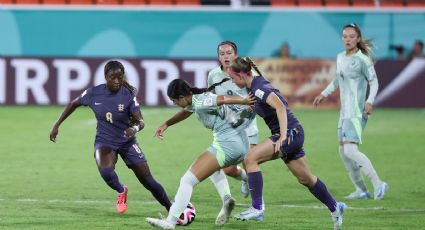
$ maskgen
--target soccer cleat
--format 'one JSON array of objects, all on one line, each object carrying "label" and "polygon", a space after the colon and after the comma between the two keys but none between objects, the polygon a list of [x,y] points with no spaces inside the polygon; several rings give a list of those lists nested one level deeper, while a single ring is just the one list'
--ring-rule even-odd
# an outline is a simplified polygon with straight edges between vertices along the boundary
[{"label": "soccer cleat", "polygon": [[380,200],[382,199],[389,188],[388,184],[384,182],[382,182],[381,185],[380,185],[375,189],[374,194],[374,199],[376,200]]},{"label": "soccer cleat", "polygon": [[234,217],[238,220],[244,221],[247,220],[263,221],[264,219],[264,212],[263,210],[259,210],[253,207],[250,207],[250,208],[245,211],[244,211]]},{"label": "soccer cleat", "polygon": [[371,197],[369,193],[370,192],[365,192],[358,190],[357,190],[353,192],[347,196],[344,197],[347,199],[370,199]]},{"label": "soccer cleat", "polygon": [[149,217],[145,219],[151,226],[156,227],[162,229],[175,229],[175,224],[168,222],[166,219],[152,218]]},{"label": "soccer cleat", "polygon": [[334,230],[338,230],[341,229],[343,222],[343,214],[346,208],[347,207],[345,203],[341,202],[337,202],[336,210],[333,212],[331,214],[334,225]]},{"label": "soccer cleat", "polygon": [[241,186],[240,193],[244,196],[242,197],[246,198],[248,197],[250,193],[249,190],[249,186],[247,182],[248,181],[242,180],[242,184]]},{"label": "soccer cleat", "polygon": [[216,220],[215,224],[218,226],[222,226],[226,223],[228,222],[230,215],[233,210],[235,206],[235,201],[231,196],[229,199],[225,200],[223,206],[216,219]]},{"label": "soccer cleat", "polygon": [[124,186],[124,192],[122,193],[118,193],[117,195],[117,199],[116,208],[118,213],[123,214],[125,212],[126,212],[128,205],[127,206],[127,201],[128,187],[126,186]]}]

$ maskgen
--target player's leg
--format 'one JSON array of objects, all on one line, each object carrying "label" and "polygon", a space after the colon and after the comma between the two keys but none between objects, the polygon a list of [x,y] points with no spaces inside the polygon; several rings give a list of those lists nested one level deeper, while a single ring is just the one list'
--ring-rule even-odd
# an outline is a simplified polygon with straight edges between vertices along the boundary
[{"label": "player's leg", "polygon": [[342,216],[346,207],[344,203],[340,202],[336,202],[335,200],[328,190],[325,184],[318,178],[312,174],[308,166],[307,161],[305,155],[303,157],[293,160],[287,163],[288,168],[297,179],[302,184],[308,188],[310,192],[328,208],[331,213],[335,229],[340,229],[342,225]]},{"label": "player's leg", "polygon": [[94,154],[96,162],[99,172],[101,176],[108,186],[117,191],[117,201],[116,208],[119,213],[124,213],[127,209],[127,198],[128,188],[121,183],[120,182],[118,176],[115,171],[115,165],[117,161],[117,156],[116,152],[112,150],[112,148],[100,145],[96,145],[95,153]]},{"label": "player's leg", "polygon": [[263,200],[263,196],[262,192],[263,188],[263,180],[261,171],[258,164],[274,159],[276,159],[279,155],[278,153],[274,153],[274,148],[272,140],[268,139],[260,143],[255,148],[251,148],[245,158],[244,162],[247,172],[248,177],[248,181],[252,202],[252,206],[247,210],[242,212],[235,217],[239,220],[253,220],[262,221],[264,218],[264,211],[262,207]]},{"label": "player's leg", "polygon": [[177,220],[186,207],[190,200],[192,195],[193,189],[197,184],[205,179],[220,169],[220,167],[215,155],[208,151],[206,151],[200,155],[191,166],[191,167],[183,176],[180,181],[180,185],[174,199],[174,202],[171,207],[167,218],[163,220],[159,220],[154,218],[147,218],[146,221],[152,225],[165,229],[173,229],[177,222]]},{"label": "player's leg", "polygon": [[141,184],[148,190],[150,191],[155,198],[161,205],[165,207],[167,211],[171,208],[171,203],[164,188],[163,189],[162,185],[155,180],[151,173],[148,165],[147,162],[142,162],[137,164],[129,166],[131,168]]},{"label": "player's leg", "polygon": [[343,121],[341,129],[342,134],[343,138],[340,138],[343,144],[343,151],[345,156],[356,164],[364,175],[369,178],[373,185],[375,193],[375,199],[382,199],[385,193],[388,188],[388,185],[380,179],[370,160],[366,155],[359,151],[358,147],[358,143],[361,143],[361,139],[362,131],[367,121],[365,117],[361,119],[355,120],[352,119]]}]

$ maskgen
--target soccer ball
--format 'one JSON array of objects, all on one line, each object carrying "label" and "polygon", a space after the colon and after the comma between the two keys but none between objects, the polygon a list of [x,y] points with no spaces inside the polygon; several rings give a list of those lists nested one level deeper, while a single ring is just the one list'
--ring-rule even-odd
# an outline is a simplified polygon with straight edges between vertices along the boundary
[{"label": "soccer ball", "polygon": [[195,206],[191,203],[189,202],[186,208],[180,216],[178,220],[177,221],[177,225],[181,226],[185,226],[190,224],[195,220],[196,214],[196,210]]}]

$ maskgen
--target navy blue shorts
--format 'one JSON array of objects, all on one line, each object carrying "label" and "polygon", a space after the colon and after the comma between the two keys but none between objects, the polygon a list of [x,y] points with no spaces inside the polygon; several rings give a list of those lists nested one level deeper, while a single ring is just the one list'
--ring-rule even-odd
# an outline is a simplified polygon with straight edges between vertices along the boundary
[{"label": "navy blue shorts", "polygon": [[130,141],[129,141],[122,145],[118,145],[108,144],[98,141],[95,142],[94,149],[95,147],[94,157],[96,157],[96,150],[100,148],[101,147],[108,147],[112,149],[115,153],[120,155],[120,156],[127,166],[128,167],[132,165],[133,165],[147,161],[145,155],[135,139]]},{"label": "navy blue shorts", "polygon": [[[284,154],[281,158],[286,164],[293,160],[295,160],[305,156],[305,153],[303,148],[304,138],[304,131],[303,129],[300,125],[299,127],[292,129],[288,129],[287,134],[287,138],[285,141],[284,145],[282,145],[280,151]],[[275,142],[279,139],[280,135],[281,134],[275,134],[268,138],[274,142]]]}]

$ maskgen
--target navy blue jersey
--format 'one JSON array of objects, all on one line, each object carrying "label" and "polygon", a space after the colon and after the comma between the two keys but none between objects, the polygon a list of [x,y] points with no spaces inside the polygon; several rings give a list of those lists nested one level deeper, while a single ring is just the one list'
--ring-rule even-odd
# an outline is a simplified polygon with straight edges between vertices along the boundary
[{"label": "navy blue jersey", "polygon": [[135,94],[125,87],[121,87],[117,92],[111,92],[107,87],[105,83],[97,86],[90,88],[83,92],[79,98],[82,105],[90,107],[93,111],[97,120],[96,142],[99,141],[104,143],[108,143],[116,145],[120,145],[134,139],[135,137],[128,138],[124,136],[124,132],[129,126],[131,114],[140,110],[140,107],[136,99]]},{"label": "navy blue jersey", "polygon": [[286,108],[288,123],[288,129],[291,129],[300,126],[299,122],[295,116],[290,109],[287,102],[281,94],[279,90],[273,87],[268,80],[267,80],[262,76],[256,76],[253,80],[251,85],[250,92],[255,95],[256,99],[255,108],[255,112],[264,119],[272,134],[280,133],[280,129],[278,119],[276,112],[274,108],[267,104],[266,100],[270,93],[274,92],[280,99]]}]

